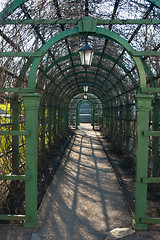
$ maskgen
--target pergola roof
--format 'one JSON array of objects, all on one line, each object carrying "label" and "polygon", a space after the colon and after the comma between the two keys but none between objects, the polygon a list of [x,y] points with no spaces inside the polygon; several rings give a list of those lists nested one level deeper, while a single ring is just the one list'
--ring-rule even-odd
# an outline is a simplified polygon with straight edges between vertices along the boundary
[{"label": "pergola roof", "polygon": [[[16,87],[26,87],[28,83],[29,73],[30,69],[29,64],[34,60],[30,54],[26,57],[16,57],[17,52],[36,52],[48,41],[59,33],[68,29],[72,29],[77,26],[80,19],[84,16],[90,16],[97,20],[97,26],[112,31],[124,39],[137,51],[157,51],[160,47],[160,33],[159,29],[160,23],[160,1],[153,0],[153,1],[144,0],[138,1],[115,0],[99,1],[94,0],[76,1],[49,0],[45,1],[41,0],[19,0],[13,0],[8,2],[0,14],[0,34],[1,48],[0,52],[14,52],[13,56],[0,58],[1,84],[1,88]],[[106,103],[114,105],[118,99],[119,104],[124,101],[127,93],[135,94],[140,84],[138,72],[134,61],[123,45],[97,34],[88,34],[88,42],[95,51],[91,67],[85,68],[80,65],[78,50],[85,42],[86,34],[78,35],[78,34],[63,39],[51,46],[44,56],[38,68],[36,79],[36,91],[43,94],[44,100],[48,102],[60,98],[69,103],[73,97],[80,93],[83,93],[83,86],[85,82],[89,82],[89,92],[97,96],[103,104]],[[152,86],[155,79],[155,87],[159,86],[159,79],[160,75],[159,70],[159,55],[155,56],[142,54],[141,60],[146,62],[145,68],[146,72],[148,86]],[[24,70],[28,61],[28,68],[26,72]]]}]

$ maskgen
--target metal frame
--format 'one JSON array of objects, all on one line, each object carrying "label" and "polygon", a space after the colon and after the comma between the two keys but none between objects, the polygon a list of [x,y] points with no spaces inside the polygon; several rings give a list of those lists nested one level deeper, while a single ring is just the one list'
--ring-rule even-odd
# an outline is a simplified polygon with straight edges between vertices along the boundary
[{"label": "metal frame", "polygon": [[[19,126],[14,124],[18,120],[18,116],[14,113],[13,126],[13,130],[9,132],[5,131],[0,134],[12,135],[15,142],[14,151],[17,157],[18,163],[18,141],[16,136],[22,135],[26,136],[26,171],[25,176],[18,175],[18,169],[14,169],[15,175],[7,176],[1,174],[0,179],[10,179],[15,180],[20,179],[25,181],[26,197],[26,212],[25,216],[8,216],[0,215],[0,219],[8,219],[25,220],[24,227],[36,227],[38,223],[37,218],[37,181],[36,177],[37,165],[37,152],[38,122],[38,110],[40,102],[40,95],[36,93],[44,76],[45,78],[48,71],[56,65],[58,66],[60,72],[53,77],[47,85],[43,96],[41,108],[42,119],[45,123],[44,104],[49,92],[49,121],[50,145],[52,141],[52,135],[56,136],[61,134],[63,128],[66,129],[68,124],[68,114],[70,101],[83,89],[80,85],[83,81],[82,77],[78,77],[78,75],[86,72],[86,70],[78,72],[75,69],[81,65],[73,65],[72,57],[77,55],[77,53],[71,54],[68,47],[69,54],[58,59],[46,69],[36,85],[36,74],[40,63],[44,56],[48,51],[51,56],[55,60],[49,49],[56,43],[64,39],[67,44],[67,38],[71,37],[86,36],[93,36],[106,39],[106,46],[108,39],[122,45],[132,58],[138,71],[140,81],[138,86],[131,74],[120,62],[109,56],[103,53],[94,53],[100,57],[100,64],[102,58],[107,58],[114,62],[113,69],[117,65],[121,67],[130,78],[133,83],[135,89],[139,90],[140,94],[136,96],[137,118],[137,141],[136,154],[137,158],[136,189],[135,221],[134,225],[136,229],[146,229],[148,223],[160,223],[160,219],[151,219],[146,217],[147,184],[151,182],[160,182],[159,178],[148,179],[147,174],[148,140],[147,136],[160,136],[157,124],[157,104],[154,108],[154,132],[148,132],[148,127],[149,111],[151,107],[152,96],[144,94],[148,92],[153,92],[156,99],[156,92],[160,92],[160,89],[152,88],[147,88],[145,72],[147,67],[141,57],[148,56],[160,56],[160,52],[156,51],[135,51],[128,42],[114,32],[110,31],[113,24],[159,24],[160,21],[156,19],[150,21],[147,19],[133,20],[109,19],[94,19],[86,15],[80,19],[68,20],[64,19],[54,20],[6,20],[6,17],[28,0],[15,0],[9,7],[4,9],[0,14],[0,20],[1,24],[32,24],[32,25],[41,23],[46,24],[78,24],[78,27],[71,28],[63,31],[43,44],[43,46],[36,52],[4,52],[0,53],[0,57],[24,57],[29,58],[22,70],[17,87],[7,89],[1,89],[1,92],[8,92],[21,93],[24,103],[26,114],[25,119],[26,123],[26,127],[25,131],[20,131]],[[127,90],[121,80],[111,71],[99,64],[98,69],[95,76],[91,82],[93,93],[98,96],[102,103],[105,118],[113,124],[111,120],[117,117],[117,109],[112,104],[116,105],[116,97],[122,106],[122,95],[116,85],[112,83],[109,77],[111,75],[118,81],[126,96],[126,105],[129,106],[127,95]],[[21,83],[26,72],[31,65],[27,89],[21,88]],[[58,63],[70,58],[72,66],[65,69],[61,70]],[[42,128],[42,136],[41,147],[44,148],[45,142],[45,128]],[[129,126],[127,126],[125,139],[127,148],[127,144],[129,136]],[[68,69],[73,69],[74,73],[65,77],[64,74]],[[54,80],[60,76],[60,80],[52,92]],[[53,103],[53,97],[57,97],[57,101],[54,105],[54,115],[52,119]],[[150,1],[154,5],[160,8],[160,1]],[[109,75],[103,75],[97,72],[102,68]],[[96,27],[99,25],[109,25],[109,31],[101,27]],[[66,112],[62,112],[62,106],[65,101]],[[76,79],[69,83],[68,79],[73,77],[74,75]],[[157,149],[157,139],[152,145]],[[87,74],[93,75],[93,71],[87,71]],[[77,103],[77,109],[84,100]],[[114,138],[116,135],[116,126],[114,126]],[[112,87],[110,88],[105,83],[106,80]],[[127,122],[129,117],[129,112],[127,108]],[[52,130],[52,122],[54,122],[54,133]],[[13,112],[15,112],[16,104],[13,108]],[[97,80],[99,78],[104,79],[104,81]],[[115,97],[114,91],[118,94]],[[117,8],[115,3],[115,13]],[[113,114],[113,108],[115,111]]]}]

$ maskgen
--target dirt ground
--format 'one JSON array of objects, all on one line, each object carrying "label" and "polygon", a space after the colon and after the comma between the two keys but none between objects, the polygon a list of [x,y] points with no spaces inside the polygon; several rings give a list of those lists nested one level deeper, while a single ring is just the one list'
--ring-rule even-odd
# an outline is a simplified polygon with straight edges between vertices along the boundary
[{"label": "dirt ground", "polygon": [[[70,143],[66,150],[61,163],[48,188],[38,211],[39,219],[39,227],[35,230],[25,229],[20,225],[0,225],[0,239],[7,240],[47,240],[51,239],[56,240],[105,240],[107,231],[111,230],[118,227],[131,227],[133,215],[132,216],[134,201],[133,191],[129,191],[128,187],[126,191],[123,191],[123,184],[120,184],[121,175],[125,175],[121,168],[118,178],[118,182],[114,170],[113,161],[116,165],[118,155],[112,153],[108,143],[99,133],[92,130],[90,125],[81,125],[72,138]],[[159,227],[156,226],[147,231],[138,231],[133,235],[123,238],[125,240],[160,240],[160,234]],[[126,180],[130,178],[126,174]],[[127,180],[130,186],[131,180]]]}]

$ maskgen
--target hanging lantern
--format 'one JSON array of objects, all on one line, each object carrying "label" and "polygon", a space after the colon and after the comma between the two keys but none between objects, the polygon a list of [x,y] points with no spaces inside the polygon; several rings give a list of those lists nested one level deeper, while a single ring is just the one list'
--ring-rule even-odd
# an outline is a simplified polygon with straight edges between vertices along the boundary
[{"label": "hanging lantern", "polygon": [[85,84],[83,87],[85,93],[88,92],[88,84]]},{"label": "hanging lantern", "polygon": [[87,44],[86,45],[78,50],[79,52],[81,63],[83,66],[87,66],[91,65],[93,56],[93,52],[94,53],[92,48]]},{"label": "hanging lantern", "polygon": [[83,98],[85,101],[88,97],[86,93],[85,93],[83,97]]}]

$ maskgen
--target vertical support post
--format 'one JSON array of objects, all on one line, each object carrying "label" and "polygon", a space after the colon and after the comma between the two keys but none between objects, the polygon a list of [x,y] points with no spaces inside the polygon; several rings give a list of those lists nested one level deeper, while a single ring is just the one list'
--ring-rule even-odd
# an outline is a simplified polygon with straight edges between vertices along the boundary
[{"label": "vertical support post", "polygon": [[[20,160],[19,151],[19,136],[12,136],[12,174],[19,174],[19,158]],[[12,100],[12,130],[19,130],[20,126],[19,128],[20,116],[20,107],[21,105],[20,100],[19,102],[17,98]]]},{"label": "vertical support post", "polygon": [[49,146],[51,146],[52,140],[52,107],[51,103],[48,107],[48,122],[49,120],[48,124],[49,138]]},{"label": "vertical support post", "polygon": [[[159,159],[159,153],[158,155],[159,147],[159,138],[157,137],[152,137],[153,141],[152,139],[152,169],[153,169],[152,171],[153,177],[159,176],[159,173],[156,171],[159,169],[160,165],[160,162],[158,165]],[[152,125],[153,131],[159,131],[159,114],[160,108],[159,103],[160,105],[158,98],[158,96],[157,96],[152,105],[153,107],[153,112]]]},{"label": "vertical support post", "polygon": [[60,105],[58,103],[58,122],[57,120],[58,124],[57,129],[57,135],[59,139],[60,135]]},{"label": "vertical support post", "polygon": [[76,111],[76,129],[78,129],[79,121],[79,106],[77,106]]},{"label": "vertical support post", "polygon": [[38,111],[40,100],[41,95],[39,94],[22,94],[24,104],[25,112],[25,129],[30,132],[30,136],[26,136],[26,142],[25,140],[26,145],[25,156],[25,175],[30,176],[30,180],[25,182],[25,211],[26,216],[29,216],[29,221],[24,222],[24,226],[27,227],[36,228],[38,224],[37,211],[37,154],[38,148],[37,144],[38,138]]},{"label": "vertical support post", "polygon": [[95,108],[93,106],[92,111],[92,126],[94,131],[94,129],[95,125],[94,127],[95,123]]},{"label": "vertical support post", "polygon": [[46,126],[45,111],[46,107],[44,103],[41,107],[41,149],[44,150],[45,148],[45,136]]},{"label": "vertical support post", "polygon": [[117,122],[118,118],[117,120],[118,113],[118,109],[116,106],[114,109],[114,129],[113,136],[115,141],[117,134]]},{"label": "vertical support post", "polygon": [[113,108],[111,108],[110,111],[110,131],[111,135],[110,138],[111,136],[113,141],[113,134],[114,124],[113,126],[114,122],[113,119],[114,121],[113,116]]},{"label": "vertical support post", "polygon": [[119,109],[119,131],[122,137],[122,106],[120,106]]},{"label": "vertical support post", "polygon": [[126,124],[125,135],[125,139],[126,145],[125,143],[126,147],[126,152],[129,152],[129,148],[130,136],[130,120],[129,122],[130,109],[128,105],[127,104],[126,111]]},{"label": "vertical support post", "polygon": [[143,136],[143,131],[148,131],[149,125],[149,112],[151,105],[151,101],[153,96],[149,95],[137,95],[136,98],[137,118],[137,126],[136,147],[136,179],[135,208],[135,220],[134,225],[135,229],[147,229],[147,224],[142,224],[141,222],[141,218],[146,217],[147,205],[147,184],[142,183],[142,178],[144,178],[148,176],[148,138]]},{"label": "vertical support post", "polygon": [[54,107],[54,114],[53,119],[54,125],[53,132],[54,142],[56,142],[57,134],[57,113],[56,104]]}]

